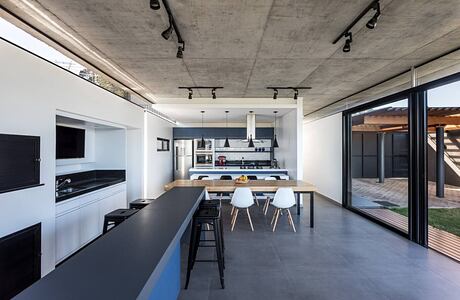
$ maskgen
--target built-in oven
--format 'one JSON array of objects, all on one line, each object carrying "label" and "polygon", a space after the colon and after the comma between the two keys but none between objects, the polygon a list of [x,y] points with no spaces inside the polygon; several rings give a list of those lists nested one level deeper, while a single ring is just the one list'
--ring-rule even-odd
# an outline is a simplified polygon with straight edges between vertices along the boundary
[{"label": "built-in oven", "polygon": [[198,167],[212,167],[213,165],[213,154],[211,153],[197,153],[195,159],[195,166]]}]

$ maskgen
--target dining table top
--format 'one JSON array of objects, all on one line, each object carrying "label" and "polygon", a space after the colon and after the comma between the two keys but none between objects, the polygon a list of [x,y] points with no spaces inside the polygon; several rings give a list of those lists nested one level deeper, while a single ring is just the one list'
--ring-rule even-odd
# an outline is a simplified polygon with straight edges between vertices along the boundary
[{"label": "dining table top", "polygon": [[246,183],[238,183],[234,180],[186,180],[180,179],[169,183],[164,186],[166,191],[173,189],[175,187],[206,187],[207,191],[211,193],[220,192],[233,192],[238,187],[249,187],[254,192],[276,192],[279,187],[288,187],[292,188],[294,192],[301,193],[309,193],[316,192],[317,188],[312,184],[305,181],[297,180],[250,180]]}]

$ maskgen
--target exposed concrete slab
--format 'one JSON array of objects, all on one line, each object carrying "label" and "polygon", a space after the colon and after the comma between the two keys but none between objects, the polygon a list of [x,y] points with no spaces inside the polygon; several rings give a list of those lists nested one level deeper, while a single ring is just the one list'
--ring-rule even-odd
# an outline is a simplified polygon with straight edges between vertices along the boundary
[{"label": "exposed concrete slab", "polygon": [[[374,12],[369,12],[352,30],[354,39],[351,53],[342,53],[343,39],[333,46],[332,41],[366,6],[371,0],[255,0],[251,1],[239,0],[228,1],[210,0],[169,0],[186,43],[183,60],[176,59],[177,43],[174,34],[168,42],[159,35],[169,25],[164,9],[152,11],[147,0],[78,1],[74,0],[38,0],[29,2],[44,15],[32,15],[30,9],[25,9],[24,0],[6,0],[1,3],[10,10],[104,71],[132,87],[132,82],[112,70],[111,66],[88,54],[88,49],[94,51],[143,86],[134,88],[145,93],[150,91],[158,98],[168,98],[187,97],[185,92],[176,88],[181,85],[222,85],[226,88],[218,93],[223,97],[272,97],[272,92],[265,89],[266,85],[312,85],[313,90],[300,92],[304,99],[304,113],[308,114],[339,99],[357,92],[383,80],[460,46],[460,0],[381,0],[382,15],[376,28],[370,31],[364,25]],[[346,102],[329,106],[324,112],[331,112],[338,107],[343,107],[369,96],[388,93],[408,86],[407,76],[401,76],[381,86],[355,96]],[[430,73],[441,73],[443,68],[453,69],[460,61],[460,54],[451,54],[437,64],[430,64],[419,71],[427,79]],[[77,38],[85,47],[74,43],[59,31],[49,27],[43,20],[44,16]],[[195,96],[209,97],[206,91],[196,91]],[[292,91],[284,91],[280,96],[292,97]]]}]

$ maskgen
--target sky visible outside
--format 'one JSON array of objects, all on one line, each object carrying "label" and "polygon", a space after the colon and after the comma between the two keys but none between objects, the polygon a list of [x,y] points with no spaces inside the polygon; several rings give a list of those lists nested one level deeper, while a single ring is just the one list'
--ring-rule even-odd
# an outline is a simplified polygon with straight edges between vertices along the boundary
[{"label": "sky visible outside", "polygon": [[5,20],[0,17],[0,37],[1,37],[43,58],[68,70],[78,75],[80,71],[85,68],[76,62],[39,40],[12,24]]}]

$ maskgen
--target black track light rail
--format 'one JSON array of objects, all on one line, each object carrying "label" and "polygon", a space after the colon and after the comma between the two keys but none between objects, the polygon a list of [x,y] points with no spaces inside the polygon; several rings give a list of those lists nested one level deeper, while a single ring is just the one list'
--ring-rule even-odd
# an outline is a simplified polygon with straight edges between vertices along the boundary
[{"label": "black track light rail", "polygon": [[348,26],[346,28],[333,42],[333,44],[335,44],[351,30],[360,20],[361,19],[372,9],[379,7],[379,0],[373,0]]},{"label": "black track light rail", "polygon": [[265,88],[274,90],[276,89],[279,90],[304,90],[311,89],[311,87],[280,87],[270,86]]},{"label": "black track light rail", "polygon": [[186,90],[193,89],[222,89],[225,87],[219,86],[180,86],[177,88],[182,89],[188,89]]},{"label": "black track light rail", "polygon": [[179,44],[182,44],[182,50],[185,50],[185,42],[182,38],[180,31],[175,21],[175,19],[172,13],[169,5],[168,0],[162,0],[164,6],[169,18],[170,18],[171,25],[172,25],[176,34],[178,41]]}]

